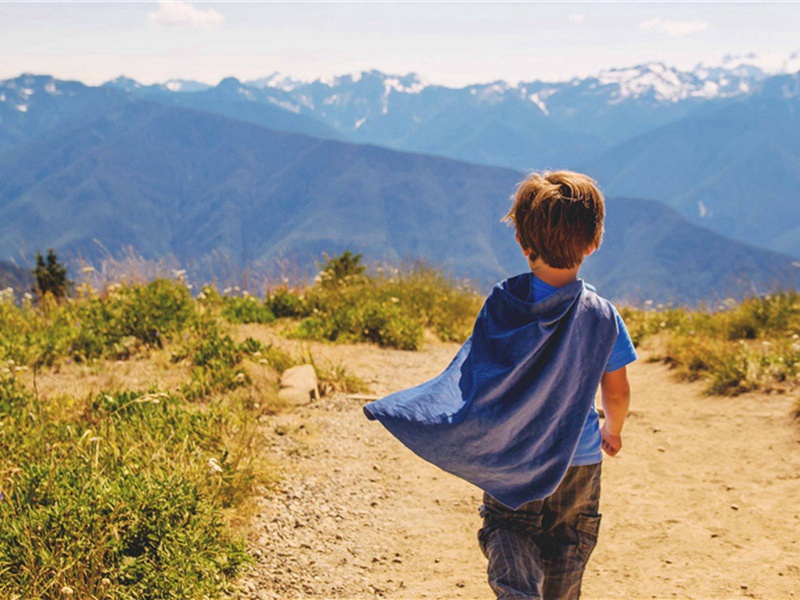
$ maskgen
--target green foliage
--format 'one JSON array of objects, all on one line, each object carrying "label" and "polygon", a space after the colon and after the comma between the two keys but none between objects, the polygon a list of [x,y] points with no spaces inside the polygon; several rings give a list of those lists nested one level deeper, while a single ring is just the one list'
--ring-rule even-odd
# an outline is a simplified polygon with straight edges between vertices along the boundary
[{"label": "green foliage", "polygon": [[365,298],[358,294],[348,294],[341,302],[329,307],[330,311],[301,321],[292,334],[297,337],[344,342],[370,341],[382,346],[408,350],[416,350],[422,342],[423,324],[395,304],[374,298]]},{"label": "green foliage", "polygon": [[181,349],[173,355],[173,360],[177,361],[187,357],[191,358],[193,366],[190,376],[190,382],[185,385],[182,390],[187,399],[196,400],[218,393],[232,390],[250,383],[250,379],[242,367],[243,352],[230,336],[222,331],[218,323],[211,318],[205,317],[193,324]]},{"label": "green foliage", "polygon": [[162,347],[166,339],[184,330],[196,316],[194,304],[185,285],[162,279],[140,286],[114,286],[103,296],[71,301],[60,304],[43,303],[40,307],[16,306],[11,303],[0,303],[0,360],[10,360],[29,365],[51,365],[63,358],[80,362],[104,358],[126,358],[140,349]]},{"label": "green foliage", "polygon": [[268,365],[278,373],[282,373],[287,369],[304,363],[304,359],[293,356],[281,348],[272,344],[265,344],[249,336],[239,347],[242,352],[252,359],[262,364]]},{"label": "green foliage", "polygon": [[76,415],[61,411],[59,406],[41,406],[12,379],[0,381],[0,448],[0,472],[5,473],[0,485],[0,596],[11,597],[61,598],[67,588],[80,598],[160,598],[217,596],[248,558],[242,540],[232,533],[222,516],[225,509],[238,506],[260,477],[254,464],[247,459],[246,446],[235,442],[247,423],[217,404],[201,411],[177,397],[162,393],[143,394],[127,392],[94,396]]},{"label": "green foliage", "polygon": [[269,306],[252,296],[246,296],[242,297],[224,297],[222,300],[222,316],[231,323],[241,324],[254,323],[270,323],[275,320],[275,316]]},{"label": "green foliage", "polygon": [[[356,271],[353,262],[359,267],[360,255],[344,257],[331,259],[327,262],[338,266],[329,270],[337,276],[324,277],[326,270],[322,271],[318,284],[300,293],[281,290],[268,300],[276,315],[305,316],[291,334],[296,337],[344,342],[373,342],[386,347],[413,350],[420,348],[425,328],[430,328],[444,341],[464,341],[470,333],[481,302],[480,297],[469,287],[450,280],[433,268],[420,263],[407,266],[402,270],[379,268],[376,276],[369,277],[361,270]],[[278,302],[284,307],[289,307],[285,311],[276,309]]]},{"label": "green foliage", "polygon": [[328,257],[321,269],[318,282],[320,286],[328,288],[334,288],[345,285],[352,285],[366,280],[366,267],[361,264],[362,254],[353,254],[348,250],[338,257]]},{"label": "green foliage", "polygon": [[310,310],[303,294],[290,292],[287,288],[282,287],[268,294],[266,304],[275,316],[279,318],[286,317],[296,318],[309,316]]},{"label": "green foliage", "polygon": [[729,300],[719,306],[717,311],[676,309],[638,311],[629,309],[621,311],[636,344],[651,336],[661,336],[659,358],[672,365],[680,377],[691,380],[702,379],[706,381],[708,392],[714,394],[735,395],[754,390],[777,390],[792,389],[800,386],[800,294],[791,291],[747,299],[739,303]]},{"label": "green foliage", "polygon": [[48,294],[52,295],[55,299],[60,300],[67,296],[70,283],[67,278],[67,268],[60,264],[53,248],[49,248],[46,261],[42,256],[40,252],[36,252],[36,266],[32,272],[36,283],[35,291],[38,297],[41,298]]}]

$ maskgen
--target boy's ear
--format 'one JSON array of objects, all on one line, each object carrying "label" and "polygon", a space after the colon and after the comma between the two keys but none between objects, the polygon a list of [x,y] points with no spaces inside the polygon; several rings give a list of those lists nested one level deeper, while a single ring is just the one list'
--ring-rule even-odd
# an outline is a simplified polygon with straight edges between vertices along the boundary
[{"label": "boy's ear", "polygon": [[597,244],[592,244],[584,253],[584,257],[587,257],[593,254],[597,249]]}]

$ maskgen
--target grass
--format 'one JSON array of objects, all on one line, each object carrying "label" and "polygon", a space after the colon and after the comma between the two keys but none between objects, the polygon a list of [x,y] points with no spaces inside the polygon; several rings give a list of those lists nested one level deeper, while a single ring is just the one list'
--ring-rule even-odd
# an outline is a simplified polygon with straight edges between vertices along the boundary
[{"label": "grass", "polygon": [[315,285],[305,289],[291,290],[282,287],[269,292],[266,303],[275,317],[290,317],[300,320],[290,333],[295,338],[348,342],[372,342],[381,346],[406,350],[420,349],[425,329],[431,329],[442,341],[464,341],[469,335],[483,299],[468,285],[449,278],[437,270],[423,263],[409,264],[400,269],[376,266],[374,274],[368,274],[360,264],[357,256],[349,260],[350,272],[332,259],[324,266]]},{"label": "grass", "polygon": [[[250,558],[245,551],[246,526],[239,515],[246,514],[255,489],[273,482],[271,466],[255,445],[257,416],[270,411],[270,396],[276,396],[277,373],[252,390],[251,375],[270,366],[246,366],[247,348],[233,342],[225,316],[226,301],[213,308],[193,299],[182,282],[163,279],[144,284],[115,286],[58,304],[47,298],[37,306],[0,302],[0,511],[0,596],[11,598],[128,598],[219,597]],[[118,388],[84,394],[70,373],[79,367],[99,374],[122,362],[142,362],[171,365],[181,383],[164,390],[156,384],[149,389]]]},{"label": "grass", "polygon": [[691,310],[679,308],[665,308],[654,310],[622,310],[623,315],[636,345],[654,336],[661,339],[654,357],[673,366],[680,378],[688,380],[703,380],[709,394],[736,395],[751,391],[781,392],[797,389],[800,385],[800,295],[796,292],[781,292],[738,302],[728,301],[714,310]]},{"label": "grass", "polygon": [[237,343],[233,328],[248,324],[270,324],[281,318],[281,327],[297,338],[370,343],[408,350],[419,348],[426,328],[446,340],[464,340],[469,333],[481,299],[469,288],[420,263],[397,269],[381,267],[368,274],[358,256],[349,254],[327,261],[317,283],[302,290],[275,289],[264,300],[242,293],[230,296],[208,286],[194,299],[182,277],[136,278],[98,290],[86,283],[78,286],[76,296],[59,303],[47,296],[34,306],[29,298],[17,305],[9,292],[0,297],[0,598],[129,598],[220,597],[250,560],[245,548],[248,509],[255,491],[273,483],[272,466],[256,445],[258,417],[282,410],[277,394],[279,374],[296,364],[314,363],[322,394],[367,392],[367,385],[340,363],[317,364],[307,350],[295,354],[249,336]]}]

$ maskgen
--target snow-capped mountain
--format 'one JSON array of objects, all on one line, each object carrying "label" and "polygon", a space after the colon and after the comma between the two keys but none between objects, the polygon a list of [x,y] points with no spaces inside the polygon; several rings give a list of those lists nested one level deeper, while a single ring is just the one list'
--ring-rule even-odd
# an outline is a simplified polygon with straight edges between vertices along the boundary
[{"label": "snow-capped mountain", "polygon": [[751,52],[739,55],[724,55],[720,61],[701,63],[695,67],[695,72],[712,69],[720,69],[724,71],[745,73],[752,70],[768,75],[792,74],[800,70],[800,52],[796,51],[789,53],[778,52],[762,53]]},{"label": "snow-capped mountain", "polygon": [[0,81],[0,153],[38,137],[44,132],[65,122],[77,126],[84,120],[126,100],[125,96],[114,90],[86,86],[80,82],[59,80],[49,76],[23,74],[16,78]]}]

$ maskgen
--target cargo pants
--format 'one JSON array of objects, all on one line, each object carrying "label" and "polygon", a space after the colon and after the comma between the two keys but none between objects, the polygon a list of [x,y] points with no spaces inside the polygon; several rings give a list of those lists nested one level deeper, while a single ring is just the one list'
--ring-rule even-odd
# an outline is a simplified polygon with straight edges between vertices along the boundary
[{"label": "cargo pants", "polygon": [[601,516],[598,511],[599,506],[601,463],[591,465],[570,467],[556,491],[545,499],[527,503],[517,510],[511,510],[486,494],[480,512],[484,520],[478,535],[480,546],[488,561],[488,575],[489,583],[497,598],[503,600],[542,599],[546,600],[579,599],[583,571],[596,543]]}]

